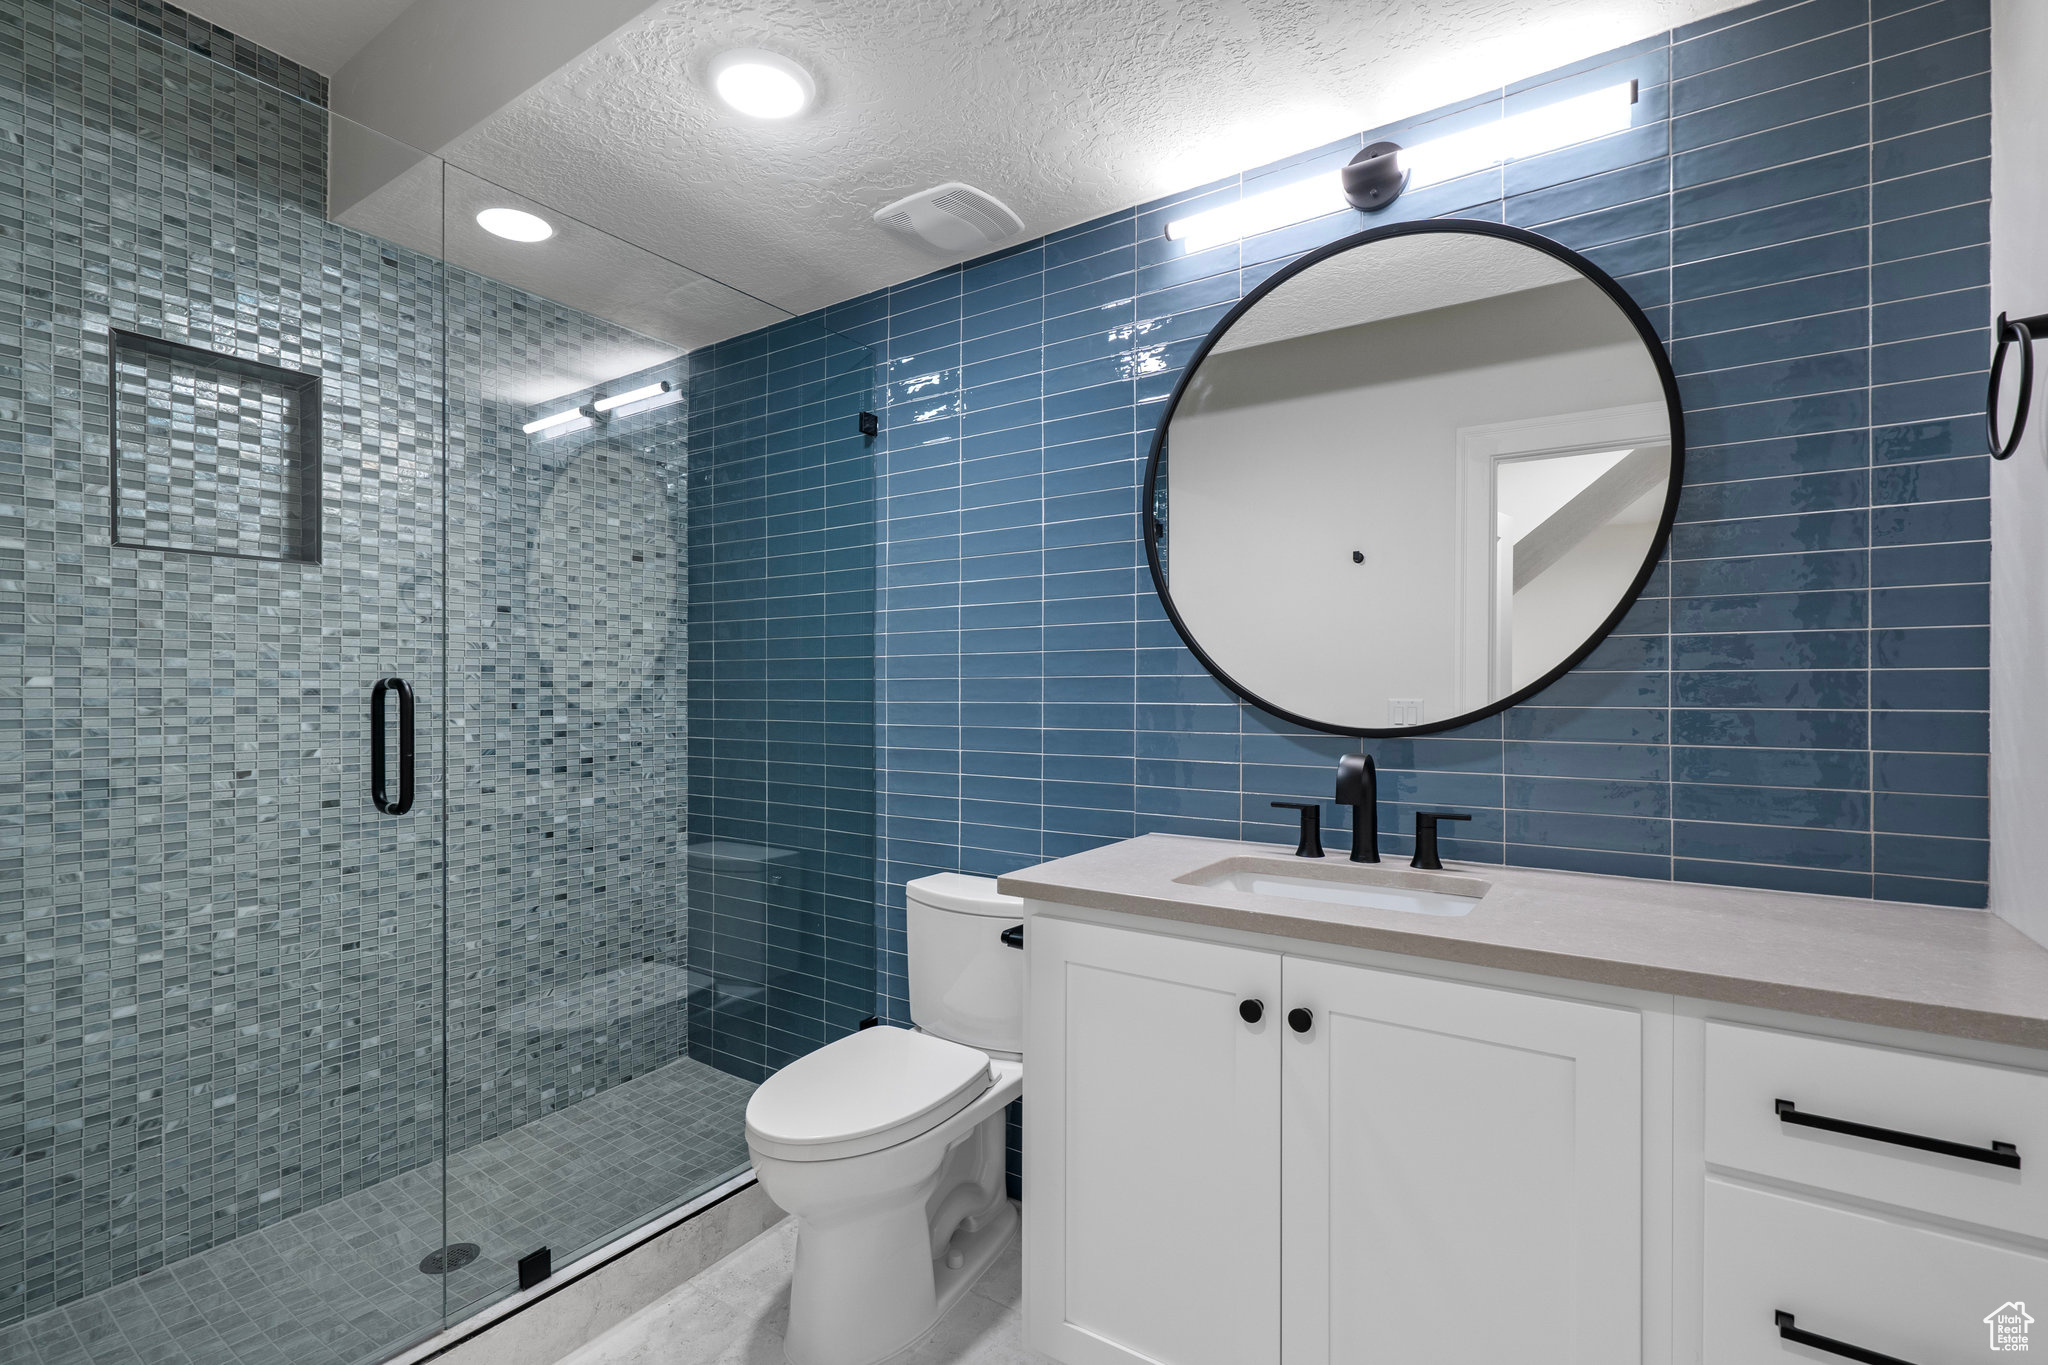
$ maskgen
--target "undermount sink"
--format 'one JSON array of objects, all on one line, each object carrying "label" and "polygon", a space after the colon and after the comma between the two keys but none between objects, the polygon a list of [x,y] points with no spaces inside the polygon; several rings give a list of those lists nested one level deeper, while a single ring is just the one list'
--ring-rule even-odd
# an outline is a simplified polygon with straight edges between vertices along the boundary
[{"label": "undermount sink", "polygon": [[1341,905],[1443,917],[1467,915],[1490,887],[1484,880],[1451,874],[1418,872],[1280,858],[1235,857],[1204,867],[1176,879],[1179,884],[1325,904]]}]

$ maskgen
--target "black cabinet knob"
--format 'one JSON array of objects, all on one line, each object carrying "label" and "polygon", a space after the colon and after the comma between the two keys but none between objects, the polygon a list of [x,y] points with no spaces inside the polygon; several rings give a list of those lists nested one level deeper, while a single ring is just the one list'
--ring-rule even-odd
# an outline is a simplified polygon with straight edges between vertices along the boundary
[{"label": "black cabinet knob", "polygon": [[1242,1020],[1249,1024],[1256,1024],[1262,1019],[1264,1010],[1262,1001],[1255,999],[1247,999],[1240,1002],[1238,1012]]},{"label": "black cabinet knob", "polygon": [[1307,1033],[1313,1025],[1313,1016],[1311,1011],[1306,1008],[1296,1007],[1288,1012],[1287,1021],[1290,1028],[1297,1033]]}]

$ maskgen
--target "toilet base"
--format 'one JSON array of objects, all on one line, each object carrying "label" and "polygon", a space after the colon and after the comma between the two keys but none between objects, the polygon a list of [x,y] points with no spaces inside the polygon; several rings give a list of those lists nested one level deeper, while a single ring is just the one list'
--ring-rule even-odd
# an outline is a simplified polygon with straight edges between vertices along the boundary
[{"label": "toilet base", "polygon": [[[886,1365],[925,1343],[941,1321],[1012,1243],[1021,1228],[1017,1203],[1005,1197],[972,1231],[963,1225],[948,1244],[945,1252],[931,1260],[933,1299],[929,1320],[912,1336],[879,1355],[842,1365]],[[801,1348],[793,1349],[785,1339],[785,1358],[792,1365],[815,1365]]]}]

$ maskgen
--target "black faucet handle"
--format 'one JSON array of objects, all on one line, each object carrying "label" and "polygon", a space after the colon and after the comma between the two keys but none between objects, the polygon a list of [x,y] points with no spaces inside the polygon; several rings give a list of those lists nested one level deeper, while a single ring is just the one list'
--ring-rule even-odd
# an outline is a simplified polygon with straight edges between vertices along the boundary
[{"label": "black faucet handle", "polygon": [[1299,811],[1299,828],[1298,845],[1294,856],[1305,858],[1321,858],[1325,856],[1320,839],[1320,804],[1313,802],[1298,802],[1274,801],[1270,804],[1275,808]]},{"label": "black faucet handle", "polygon": [[1410,865],[1415,868],[1429,870],[1443,870],[1438,850],[1438,821],[1471,821],[1472,815],[1449,812],[1417,811],[1415,815],[1415,849]]}]

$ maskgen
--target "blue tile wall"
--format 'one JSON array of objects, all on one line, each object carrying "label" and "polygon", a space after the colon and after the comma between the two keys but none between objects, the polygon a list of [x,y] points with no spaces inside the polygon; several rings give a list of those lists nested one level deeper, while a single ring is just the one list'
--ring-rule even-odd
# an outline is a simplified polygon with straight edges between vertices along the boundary
[{"label": "blue tile wall", "polygon": [[873,402],[874,357],[811,317],[698,350],[689,356],[689,841],[690,1056],[755,1081],[875,1014],[878,946],[873,910],[876,875],[876,445],[859,431],[859,414]]},{"label": "blue tile wall", "polygon": [[[1093,221],[827,310],[826,322],[876,349],[883,383],[880,624],[883,985],[894,1017],[905,1018],[901,884],[934,869],[993,874],[1153,830],[1282,841],[1271,799],[1328,793],[1335,757],[1355,743],[1294,729],[1233,698],[1197,667],[1161,614],[1142,563],[1135,504],[1152,427],[1194,345],[1244,292],[1301,252],[1380,220],[1449,215],[1527,226],[1582,251],[1622,281],[1666,339],[1681,384],[1693,448],[1668,560],[1622,626],[1582,667],[1522,707],[1457,732],[1371,743],[1382,770],[1382,839],[1402,851],[1417,806],[1468,811],[1449,854],[1467,860],[1980,907],[1985,902],[1988,502],[1980,407],[1987,353],[1988,21],[1986,0],[1756,4],[1202,189]],[[1165,221],[1340,164],[1367,140],[1412,141],[1631,77],[1641,85],[1632,129],[1411,194],[1374,219],[1349,210],[1197,254],[1161,237]]]}]

